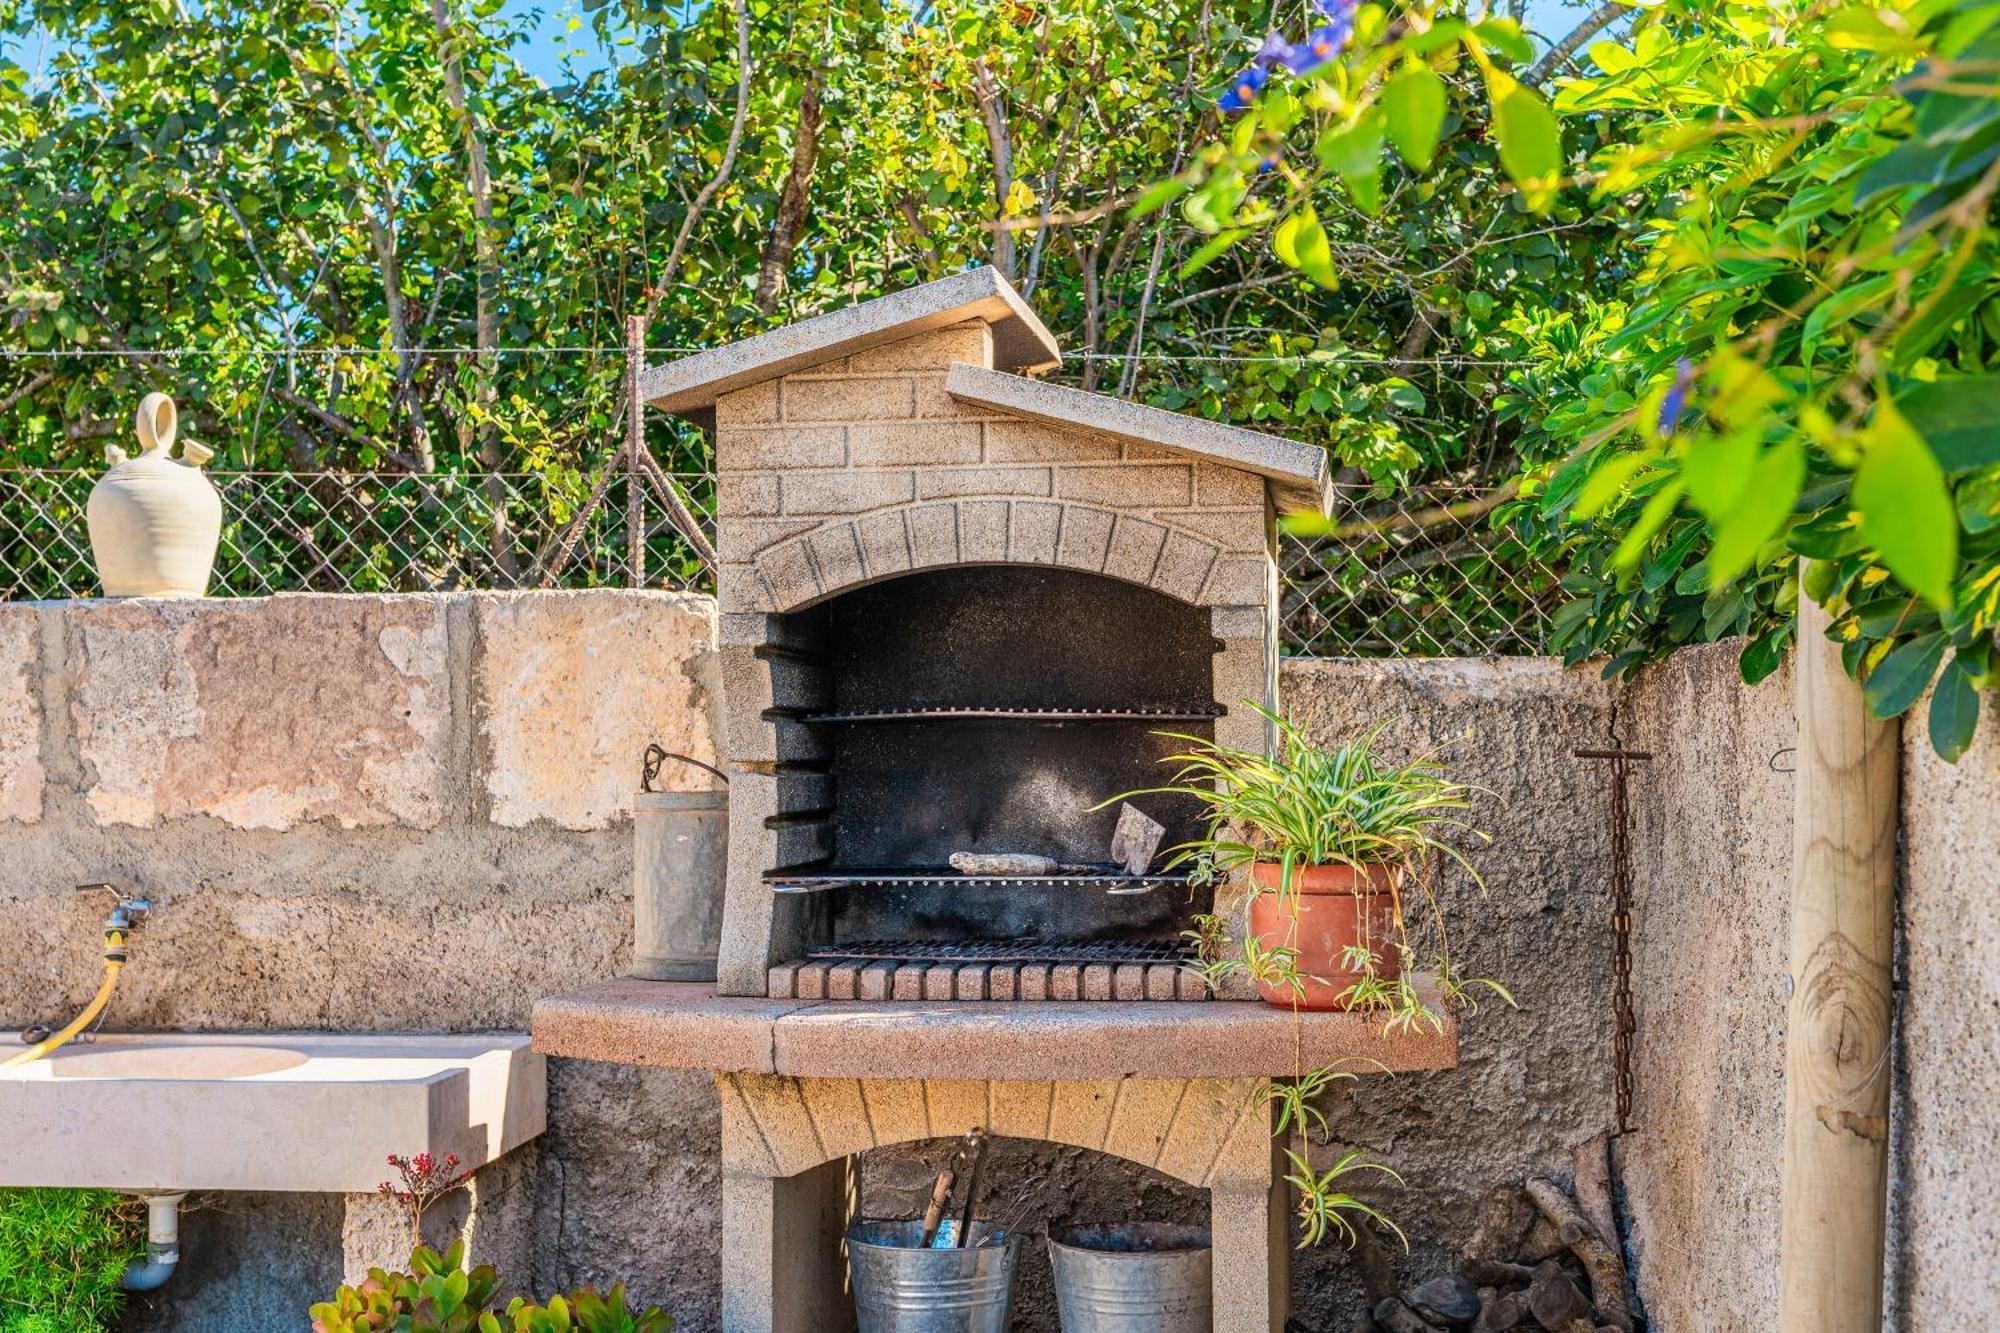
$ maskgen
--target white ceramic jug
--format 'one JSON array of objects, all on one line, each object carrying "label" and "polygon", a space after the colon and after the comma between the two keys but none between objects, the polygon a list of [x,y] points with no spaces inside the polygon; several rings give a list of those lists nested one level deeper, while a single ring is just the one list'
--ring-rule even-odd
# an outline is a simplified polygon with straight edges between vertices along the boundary
[{"label": "white ceramic jug", "polygon": [[119,445],[106,446],[106,457],[112,468],[94,485],[87,507],[88,529],[97,570],[106,596],[200,597],[205,594],[219,539],[222,514],[219,496],[200,468],[212,458],[212,451],[192,440],[182,443],[181,462],[169,457],[177,429],[177,411],[170,396],[156,392],[146,395],[138,409],[136,430],[142,453],[131,459]]}]

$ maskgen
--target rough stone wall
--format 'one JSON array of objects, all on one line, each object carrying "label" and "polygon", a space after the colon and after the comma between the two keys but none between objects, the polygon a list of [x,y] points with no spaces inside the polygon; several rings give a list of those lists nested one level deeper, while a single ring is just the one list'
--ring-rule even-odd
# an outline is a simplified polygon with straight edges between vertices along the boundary
[{"label": "rough stone wall", "polygon": [[[1605,743],[1614,693],[1594,672],[1566,673],[1547,659],[1447,659],[1411,661],[1286,661],[1279,688],[1286,712],[1321,743],[1338,743],[1382,723],[1382,745],[1394,755],[1434,754],[1458,778],[1486,789],[1466,818],[1493,840],[1469,853],[1487,883],[1483,897],[1462,871],[1447,869],[1438,886],[1464,972],[1503,981],[1520,1004],[1517,1010],[1490,999],[1462,1021],[1459,1067],[1440,1073],[1365,1076],[1335,1093],[1327,1109],[1334,1141],[1313,1155],[1322,1167],[1355,1146],[1401,1173],[1404,1183],[1361,1180],[1356,1188],[1400,1221],[1414,1251],[1399,1267],[1412,1280],[1445,1271],[1470,1230],[1479,1200],[1492,1185],[1537,1170],[1566,1170],[1573,1147],[1611,1124],[1608,896],[1608,805],[1602,772],[1570,752]],[[1349,1328],[1360,1311],[1359,1286],[1336,1243],[1296,1257],[1294,1282],[1300,1313],[1314,1328]]]},{"label": "rough stone wall", "polygon": [[[701,598],[601,593],[0,605],[0,1029],[72,1010],[94,989],[100,904],[70,891],[78,881],[116,878],[160,897],[113,1012],[119,1026],[431,1030],[521,1027],[532,999],[620,972],[629,950],[629,829],[622,806],[645,738],[704,757],[713,754],[714,608]],[[1774,1310],[1791,788],[1789,680],[1742,687],[1732,644],[1682,652],[1623,690],[1537,660],[1286,663],[1282,698],[1318,739],[1338,740],[1385,719],[1391,748],[1436,749],[1457,773],[1490,789],[1472,817],[1495,841],[1479,855],[1488,897],[1454,874],[1443,885],[1467,968],[1510,984],[1521,1010],[1490,1004],[1465,1021],[1459,1069],[1347,1084],[1330,1105],[1336,1144],[1366,1147],[1407,1181],[1370,1190],[1412,1233],[1411,1276],[1442,1268],[1486,1185],[1534,1169],[1565,1170],[1571,1147],[1611,1123],[1606,793],[1603,770],[1569,754],[1607,739],[1615,699],[1623,738],[1656,756],[1633,774],[1637,1126],[1618,1151],[1632,1242],[1653,1327],[1670,1332],[1769,1328]],[[1989,717],[1975,750],[1953,767],[1931,756],[1919,725],[1905,739],[1901,994],[1892,1185],[1891,1309],[1904,1333],[1983,1325],[2000,1256],[1996,1180],[2000,909],[1991,887],[2000,847],[2000,734]],[[489,1172],[472,1212],[478,1247],[535,1290],[624,1279],[700,1333],[717,1326],[719,1112],[706,1075],[551,1061],[549,1133]],[[134,1330],[302,1328],[302,1312],[371,1241],[366,1212],[330,1195],[225,1195],[188,1218],[185,1269],[163,1293],[135,1302]],[[1200,1191],[1081,1150],[1006,1141],[993,1159],[1006,1206],[1036,1220],[1202,1216]],[[1295,1293],[1307,1328],[1344,1328],[1356,1288],[1336,1247],[1296,1262]],[[943,1144],[870,1153],[863,1191],[879,1205],[918,1197]],[[1045,1271],[1031,1257],[1020,1327],[1054,1329]]]},{"label": "rough stone wall", "polygon": [[1653,1327],[1675,1333],[1752,1333],[1775,1326],[1783,1114],[1783,1073],[1793,801],[1790,747],[1795,740],[1789,668],[1750,689],[1738,677],[1739,642],[1684,650],[1645,673],[1620,709],[1627,743],[1654,755],[1631,774],[1634,891],[1633,974],[1636,1019],[1634,1132],[1616,1142],[1642,1293]]},{"label": "rough stone wall", "polygon": [[850,585],[916,568],[961,562],[1053,564],[1111,574],[1208,607],[1262,605],[1269,573],[1264,482],[1253,473],[1191,460],[1186,454],[1078,430],[1030,422],[960,402],[943,391],[944,374],[954,361],[991,367],[991,330],[978,321],[909,339],[726,394],[717,403],[719,596],[724,612],[788,611]]},{"label": "rough stone wall", "polygon": [[[598,591],[405,597],[283,596],[268,599],[0,604],[0,1030],[72,1013],[96,989],[103,900],[71,886],[106,879],[149,893],[157,903],[114,1000],[111,1022],[134,1029],[521,1030],[535,998],[624,970],[631,950],[629,801],[647,739],[704,759],[714,757],[714,608],[709,598]],[[552,1061],[549,1134],[482,1173],[470,1213],[474,1251],[502,1265],[517,1288],[632,1278],[635,1292],[683,1310],[690,1329],[713,1328],[716,1114],[708,1078]],[[402,1241],[362,1197],[272,1194],[203,1196],[184,1224],[184,1270],[162,1292],[133,1301],[130,1330],[302,1330],[305,1305]]]},{"label": "rough stone wall", "polygon": [[619,970],[629,952],[630,837],[624,818],[646,740],[713,758],[714,613],[708,598],[608,591],[423,597],[283,596],[268,599],[11,604],[0,608],[0,717],[34,716],[34,736],[11,747],[0,731],[0,922],[0,1025],[23,1026],[84,1003],[98,984],[97,935],[107,902],[71,886],[108,879],[147,893],[159,904],[117,993],[117,1021],[141,1028],[267,1027],[354,1030],[522,1028],[534,997]]}]

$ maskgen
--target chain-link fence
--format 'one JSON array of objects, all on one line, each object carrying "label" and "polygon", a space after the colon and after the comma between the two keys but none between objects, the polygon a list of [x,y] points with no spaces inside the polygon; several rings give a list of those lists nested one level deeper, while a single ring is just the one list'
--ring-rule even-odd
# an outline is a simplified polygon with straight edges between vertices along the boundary
[{"label": "chain-link fence", "polygon": [[[615,474],[572,538],[568,531],[591,495],[592,478],[579,472],[538,473],[210,472],[225,512],[211,595],[255,595],[282,591],[409,592],[478,588],[629,586],[700,588],[708,577],[689,543],[670,522],[651,487],[641,484],[638,514],[645,531],[643,577],[634,577],[626,473]],[[0,600],[93,596],[99,591],[87,533],[85,506],[98,473],[80,470],[0,470]],[[669,479],[699,515],[712,509],[713,477],[678,473]],[[558,558],[569,536],[567,560]]]},{"label": "chain-link fence", "polygon": [[[587,506],[594,478],[579,471],[461,474],[294,472],[211,472],[223,502],[224,526],[211,590],[214,595],[253,595],[284,591],[414,592],[474,588],[633,586],[706,589],[710,575],[648,486],[640,486],[639,520],[645,529],[644,570],[635,578],[628,524],[628,475],[613,474],[597,507]],[[1327,534],[1284,537],[1281,548],[1283,646],[1291,656],[1523,655],[1541,652],[1556,594],[1555,579],[1506,529],[1490,522],[1489,498],[1478,491],[1427,489],[1387,499],[1360,487],[1340,492]],[[84,509],[98,473],[82,470],[0,469],[0,599],[13,600],[94,596],[98,591]],[[670,479],[703,522],[713,510],[713,476],[677,473]]]},{"label": "chain-link fence", "polygon": [[1544,651],[1551,613],[1558,601],[1557,576],[1528,550],[1510,528],[1492,521],[1499,492],[1467,487],[1422,487],[1384,498],[1368,487],[1338,487],[1327,534],[1287,536],[1280,547],[1282,642],[1289,655],[1331,657],[1530,655]]}]

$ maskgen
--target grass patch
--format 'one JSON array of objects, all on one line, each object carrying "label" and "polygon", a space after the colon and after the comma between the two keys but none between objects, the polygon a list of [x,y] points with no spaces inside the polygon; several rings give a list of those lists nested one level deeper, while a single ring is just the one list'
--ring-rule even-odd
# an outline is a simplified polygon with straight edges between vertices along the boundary
[{"label": "grass patch", "polygon": [[124,1298],[116,1283],[127,1262],[143,1254],[143,1216],[135,1204],[108,1190],[0,1189],[0,1333],[101,1333],[114,1325]]}]

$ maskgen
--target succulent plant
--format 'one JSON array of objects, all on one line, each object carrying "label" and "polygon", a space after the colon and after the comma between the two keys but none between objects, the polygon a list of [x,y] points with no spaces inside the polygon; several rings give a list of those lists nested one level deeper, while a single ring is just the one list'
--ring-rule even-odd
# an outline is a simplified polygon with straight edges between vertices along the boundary
[{"label": "succulent plant", "polygon": [[531,1304],[518,1297],[508,1305],[504,1333],[670,1333],[677,1321],[655,1306],[637,1314],[628,1310],[624,1285],[620,1283],[601,1296],[590,1287],[579,1288],[568,1297],[552,1296],[546,1305]]},{"label": "succulent plant", "polygon": [[391,1272],[376,1267],[359,1286],[342,1285],[333,1299],[310,1307],[313,1333],[670,1333],[676,1321],[656,1306],[636,1313],[629,1309],[623,1283],[602,1295],[588,1286],[539,1304],[517,1296],[498,1314],[491,1308],[500,1280],[490,1264],[464,1270],[464,1244],[461,1240],[442,1255],[421,1244],[413,1251],[407,1272]]}]

